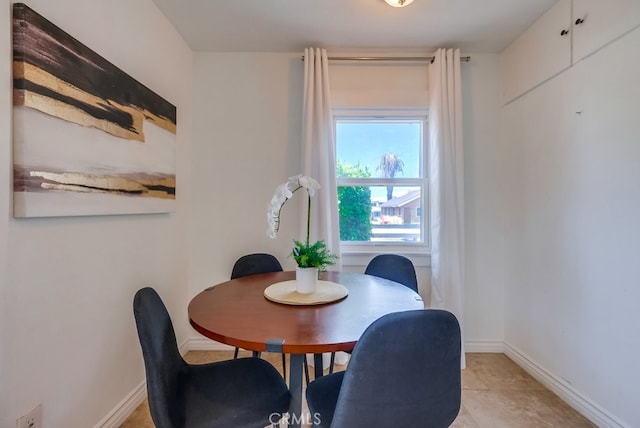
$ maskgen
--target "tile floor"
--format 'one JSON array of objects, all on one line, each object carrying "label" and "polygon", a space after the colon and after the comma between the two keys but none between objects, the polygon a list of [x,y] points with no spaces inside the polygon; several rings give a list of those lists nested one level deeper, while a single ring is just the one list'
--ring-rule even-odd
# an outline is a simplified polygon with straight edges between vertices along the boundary
[{"label": "tile floor", "polygon": [[[596,427],[571,408],[503,354],[467,354],[467,368],[462,373],[462,408],[452,427],[457,428],[563,428]],[[153,428],[146,399],[125,422],[120,428]],[[186,361],[196,364],[232,358],[232,351],[191,351],[185,357]],[[280,370],[282,366],[280,355],[265,353],[264,357]],[[346,366],[336,366],[336,370],[343,370]]]}]

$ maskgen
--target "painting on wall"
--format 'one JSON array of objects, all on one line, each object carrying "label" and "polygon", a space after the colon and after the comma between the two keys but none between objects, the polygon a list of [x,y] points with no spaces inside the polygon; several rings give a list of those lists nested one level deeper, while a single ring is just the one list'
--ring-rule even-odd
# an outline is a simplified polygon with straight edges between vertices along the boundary
[{"label": "painting on wall", "polygon": [[13,109],[14,121],[13,129],[14,217],[34,217],[152,213],[171,212],[174,208],[176,193],[176,107],[137,81],[24,4],[13,4]]}]

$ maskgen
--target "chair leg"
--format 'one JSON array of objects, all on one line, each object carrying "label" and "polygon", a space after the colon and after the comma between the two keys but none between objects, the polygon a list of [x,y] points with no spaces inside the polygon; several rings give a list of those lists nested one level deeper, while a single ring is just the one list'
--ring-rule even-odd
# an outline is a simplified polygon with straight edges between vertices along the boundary
[{"label": "chair leg", "polygon": [[334,371],[335,356],[335,352],[332,352],[331,354],[329,370],[329,374],[332,374]]},{"label": "chair leg", "polygon": [[260,358],[261,356],[261,352],[257,351],[252,351],[252,357]]},{"label": "chair leg", "polygon": [[323,365],[323,354],[314,354],[314,379],[317,379],[323,376],[324,372]]},{"label": "chair leg", "polygon": [[238,358],[239,348],[236,347],[234,351],[234,355],[233,359],[237,359]]},{"label": "chair leg", "polygon": [[282,360],[283,374],[283,378],[286,383],[286,375],[287,371],[286,364],[285,354],[283,352],[282,355]]},{"label": "chair leg", "polygon": [[304,355],[303,362],[305,374],[305,379],[307,384],[311,383],[310,382],[309,371],[308,366],[307,357],[308,356]]}]

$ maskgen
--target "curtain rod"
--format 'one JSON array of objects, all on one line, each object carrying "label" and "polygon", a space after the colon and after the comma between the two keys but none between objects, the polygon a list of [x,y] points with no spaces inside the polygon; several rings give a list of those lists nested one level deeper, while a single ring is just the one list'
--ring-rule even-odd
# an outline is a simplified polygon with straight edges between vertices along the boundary
[{"label": "curtain rod", "polygon": [[[333,61],[426,61],[433,62],[435,56],[428,56],[426,57],[328,57],[328,60]],[[461,56],[460,59],[462,61],[470,61],[471,57],[469,56]],[[304,56],[302,56],[302,60],[304,61]]]}]

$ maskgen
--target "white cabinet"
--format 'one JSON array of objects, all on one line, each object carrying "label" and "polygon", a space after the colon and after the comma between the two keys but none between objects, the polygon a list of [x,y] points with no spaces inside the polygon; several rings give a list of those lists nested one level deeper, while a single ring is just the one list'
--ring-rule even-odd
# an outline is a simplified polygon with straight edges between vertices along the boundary
[{"label": "white cabinet", "polygon": [[501,98],[504,104],[560,72],[571,65],[571,24],[570,20],[571,12],[571,0],[560,0],[548,11],[535,22],[500,54],[500,66],[502,87],[501,92]]},{"label": "white cabinet", "polygon": [[[630,30],[640,25],[640,0],[573,0],[573,15],[572,19],[573,33],[573,63],[577,62]],[[630,51],[630,55],[635,54]]]},{"label": "white cabinet", "polygon": [[566,69],[587,56],[595,52],[617,38],[640,25],[640,0],[560,0],[500,54],[500,67],[502,87],[500,96],[503,103],[507,103]]}]

